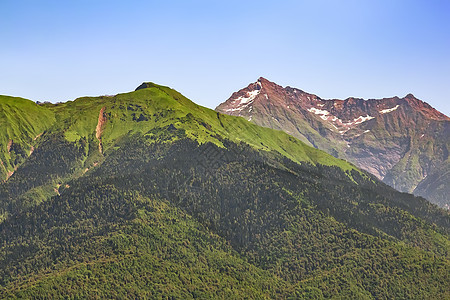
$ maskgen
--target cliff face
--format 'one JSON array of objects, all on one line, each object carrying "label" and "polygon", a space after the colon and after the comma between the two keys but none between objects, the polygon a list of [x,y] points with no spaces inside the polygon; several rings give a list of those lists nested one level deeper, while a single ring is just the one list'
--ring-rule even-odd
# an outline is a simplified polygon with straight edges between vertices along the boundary
[{"label": "cliff face", "polygon": [[[324,100],[317,96],[289,86],[284,88],[261,77],[258,81],[235,93],[226,101],[215,108],[219,112],[243,117],[259,125],[285,131],[317,148],[324,150],[336,157],[349,160],[400,191],[414,193],[442,206],[450,205],[449,195],[450,191],[442,178],[448,173],[446,167],[449,163],[448,154],[450,135],[450,119],[426,103],[409,94],[403,98],[397,97],[365,100],[355,98]],[[432,174],[434,179],[431,184],[427,177]]]}]

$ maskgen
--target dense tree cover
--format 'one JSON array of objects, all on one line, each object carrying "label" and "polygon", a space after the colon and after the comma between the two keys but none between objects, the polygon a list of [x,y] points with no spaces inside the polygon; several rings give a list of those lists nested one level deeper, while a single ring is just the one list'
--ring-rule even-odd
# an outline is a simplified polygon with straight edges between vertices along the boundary
[{"label": "dense tree cover", "polygon": [[[397,192],[365,175],[345,172],[338,168],[294,163],[275,153],[257,151],[244,144],[235,144],[225,140],[226,149],[210,144],[199,145],[189,139],[168,143],[150,143],[148,136],[135,135],[121,140],[115,148],[105,153],[104,161],[80,177],[74,176],[58,189],[60,194],[36,206],[22,206],[0,225],[2,285],[4,295],[22,297],[73,295],[79,297],[90,296],[107,297],[172,296],[181,298],[244,297],[254,298],[303,297],[381,298],[440,297],[446,295],[449,270],[448,251],[448,214],[422,199]],[[79,147],[64,148],[65,155],[78,155]]]},{"label": "dense tree cover", "polygon": [[256,298],[273,297],[277,294],[281,294],[286,284],[269,273],[251,265],[241,258],[225,240],[210,232],[201,224],[181,210],[175,208],[165,201],[150,200],[135,193],[123,194],[111,186],[90,186],[89,193],[82,189],[52,200],[35,208],[34,212],[20,218],[25,223],[19,236],[9,235],[12,223],[7,221],[2,226],[2,237],[7,246],[2,248],[1,274],[2,296],[23,298],[68,296],[75,297],[123,298],[148,297],[163,295],[180,299],[189,298],[234,298],[246,296]]},{"label": "dense tree cover", "polygon": [[85,142],[81,141],[79,145],[65,141],[62,135],[45,135],[36,149],[32,156],[19,167],[17,172],[8,180],[8,184],[0,185],[0,211],[4,211],[8,212],[20,210],[33,205],[55,194],[55,188],[64,181],[64,179],[73,176],[74,170],[79,163],[84,157]]}]

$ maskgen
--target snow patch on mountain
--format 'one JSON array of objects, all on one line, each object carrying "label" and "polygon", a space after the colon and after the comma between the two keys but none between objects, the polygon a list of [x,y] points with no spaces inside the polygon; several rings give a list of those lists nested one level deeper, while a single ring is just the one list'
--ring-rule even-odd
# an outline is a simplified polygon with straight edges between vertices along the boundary
[{"label": "snow patch on mountain", "polygon": [[255,90],[253,91],[245,93],[247,94],[247,97],[242,96],[237,98],[236,100],[233,100],[240,105],[247,104],[253,101],[260,92],[260,90]]},{"label": "snow patch on mountain", "polygon": [[369,115],[363,116],[358,116],[360,117],[354,119],[353,121],[344,123],[342,120],[337,117],[333,115],[331,115],[329,111],[320,109],[313,107],[312,107],[308,109],[308,111],[317,115],[322,119],[326,121],[336,122],[338,125],[343,126],[349,127],[351,126],[360,124],[369,120],[373,119],[375,118]]},{"label": "snow patch on mountain", "polygon": [[323,115],[328,115],[329,113],[328,111],[319,109],[313,107],[309,109],[308,110],[308,111],[314,113],[314,114]]},{"label": "snow patch on mountain", "polygon": [[238,107],[236,108],[230,108],[225,110],[226,112],[241,111],[245,108],[241,107]]},{"label": "snow patch on mountain", "polygon": [[350,123],[352,125],[356,125],[372,119],[373,119],[375,118],[369,115],[365,115],[367,116],[361,116],[353,120],[355,121]]},{"label": "snow patch on mountain", "polygon": [[400,105],[396,105],[395,107],[388,109],[380,110],[379,113],[382,114],[389,113],[396,110],[399,106]]},{"label": "snow patch on mountain", "polygon": [[255,90],[247,92],[246,91],[246,96],[241,96],[233,100],[232,101],[233,108],[229,108],[225,110],[226,112],[241,111],[250,106],[253,102],[256,97],[260,92],[260,89],[255,89]]},{"label": "snow patch on mountain", "polygon": [[327,119],[328,121],[328,116],[330,113],[328,111],[315,108],[316,107],[311,107],[313,108],[308,109],[308,111],[320,116],[320,118],[321,118],[326,121]]}]

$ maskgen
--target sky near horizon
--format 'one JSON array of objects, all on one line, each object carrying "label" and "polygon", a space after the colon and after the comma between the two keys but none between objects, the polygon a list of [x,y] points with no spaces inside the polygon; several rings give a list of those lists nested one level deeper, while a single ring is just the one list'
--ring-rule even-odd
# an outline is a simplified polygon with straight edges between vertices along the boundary
[{"label": "sky near horizon", "polygon": [[402,97],[410,93],[450,116],[450,1],[440,0],[379,0],[245,1],[169,1],[114,1],[92,0],[62,1],[32,1],[0,0],[0,94],[24,97],[33,100],[54,102],[72,100],[78,97],[121,93],[133,90],[144,81],[150,81],[174,88],[198,104],[213,108],[225,100],[234,92],[257,80],[261,76],[284,86],[289,85],[317,95],[325,99],[355,97],[365,98]]}]

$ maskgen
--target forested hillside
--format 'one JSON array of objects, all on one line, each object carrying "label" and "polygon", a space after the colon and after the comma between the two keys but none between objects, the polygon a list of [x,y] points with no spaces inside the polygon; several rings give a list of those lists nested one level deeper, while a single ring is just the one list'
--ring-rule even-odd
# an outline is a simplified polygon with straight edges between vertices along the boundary
[{"label": "forested hillside", "polygon": [[391,299],[396,298],[422,298],[443,299],[448,297],[449,257],[449,214],[422,198],[398,192],[350,164],[311,147],[282,132],[254,125],[241,118],[226,116],[196,105],[174,90],[153,84],[144,84],[137,91],[112,97],[84,98],[56,105],[47,104],[39,107],[56,118],[35,141],[34,151],[26,156],[13,175],[0,185],[0,207],[3,218],[0,224],[0,295],[4,298],[22,298],[63,297],[134,298],[138,297],[184,299],[193,298],[293,298]]}]

